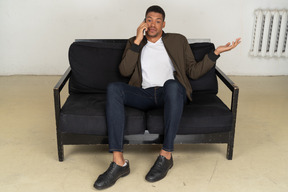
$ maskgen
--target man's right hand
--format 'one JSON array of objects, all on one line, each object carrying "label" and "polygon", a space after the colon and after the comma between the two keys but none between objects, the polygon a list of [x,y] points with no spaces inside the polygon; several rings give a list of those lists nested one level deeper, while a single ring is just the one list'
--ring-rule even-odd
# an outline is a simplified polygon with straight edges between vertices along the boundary
[{"label": "man's right hand", "polygon": [[144,35],[144,30],[147,31],[148,29],[148,25],[144,20],[139,26],[137,29],[137,33],[136,38],[134,41],[135,44],[139,45],[143,39]]}]

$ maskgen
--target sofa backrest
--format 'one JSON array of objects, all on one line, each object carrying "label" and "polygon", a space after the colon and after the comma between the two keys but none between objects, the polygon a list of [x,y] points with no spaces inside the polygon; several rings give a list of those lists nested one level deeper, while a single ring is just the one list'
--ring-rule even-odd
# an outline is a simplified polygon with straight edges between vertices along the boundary
[{"label": "sofa backrest", "polygon": [[105,93],[107,85],[112,82],[127,82],[128,84],[129,78],[122,77],[118,67],[121,61],[122,57],[127,41],[128,40],[94,40],[96,41],[84,42],[75,42],[70,46],[69,53],[69,60],[72,72],[71,77],[69,83],[69,93]]},{"label": "sofa backrest", "polygon": [[[126,46],[127,40],[92,40],[88,41],[82,42],[81,41],[72,43],[69,49],[69,60],[72,72],[69,82],[69,94],[78,93],[105,93],[107,85],[112,82],[124,82],[128,84],[129,78],[121,76],[118,67],[121,61],[124,50]],[[189,79],[194,93],[204,92],[205,93],[217,93],[218,89],[217,79],[215,73],[215,68],[212,68],[209,72],[197,80]],[[197,62],[202,59],[204,55],[214,49],[214,45],[211,43],[192,43],[190,46]]]},{"label": "sofa backrest", "polygon": [[[215,65],[213,68],[204,75],[198,79],[197,80],[193,80],[189,78],[190,83],[193,91],[193,94],[202,93],[217,94],[218,92],[218,83],[215,71]],[[214,44],[212,43],[206,42],[204,43],[196,43],[190,44],[190,47],[194,55],[194,57],[197,62],[202,60],[206,54],[210,52],[215,50]]]}]

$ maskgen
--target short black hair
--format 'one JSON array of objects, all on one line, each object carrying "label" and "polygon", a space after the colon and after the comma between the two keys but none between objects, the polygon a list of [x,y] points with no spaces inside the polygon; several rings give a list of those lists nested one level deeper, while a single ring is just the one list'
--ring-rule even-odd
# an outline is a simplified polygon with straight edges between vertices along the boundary
[{"label": "short black hair", "polygon": [[147,15],[149,12],[154,12],[162,14],[163,20],[164,22],[165,18],[165,13],[163,9],[161,7],[157,5],[152,5],[154,6],[150,6],[147,10],[145,15],[145,19]]}]

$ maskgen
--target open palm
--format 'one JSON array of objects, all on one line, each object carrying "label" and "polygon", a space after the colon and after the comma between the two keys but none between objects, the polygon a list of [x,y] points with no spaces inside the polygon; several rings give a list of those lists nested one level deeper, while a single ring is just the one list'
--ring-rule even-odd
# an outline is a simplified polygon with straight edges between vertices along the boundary
[{"label": "open palm", "polygon": [[217,47],[216,51],[215,49],[215,54],[218,55],[221,53],[232,50],[233,49],[239,44],[241,43],[241,38],[237,38],[236,40],[231,43],[232,42],[229,42],[225,45],[224,45]]}]

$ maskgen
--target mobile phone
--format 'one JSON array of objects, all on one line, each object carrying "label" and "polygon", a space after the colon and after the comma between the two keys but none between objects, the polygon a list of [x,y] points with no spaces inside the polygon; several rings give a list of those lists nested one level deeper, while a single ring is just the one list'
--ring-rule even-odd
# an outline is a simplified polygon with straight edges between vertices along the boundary
[{"label": "mobile phone", "polygon": [[[145,29],[143,29],[143,34],[145,37]],[[144,18],[144,22],[146,23],[146,18]]]}]

